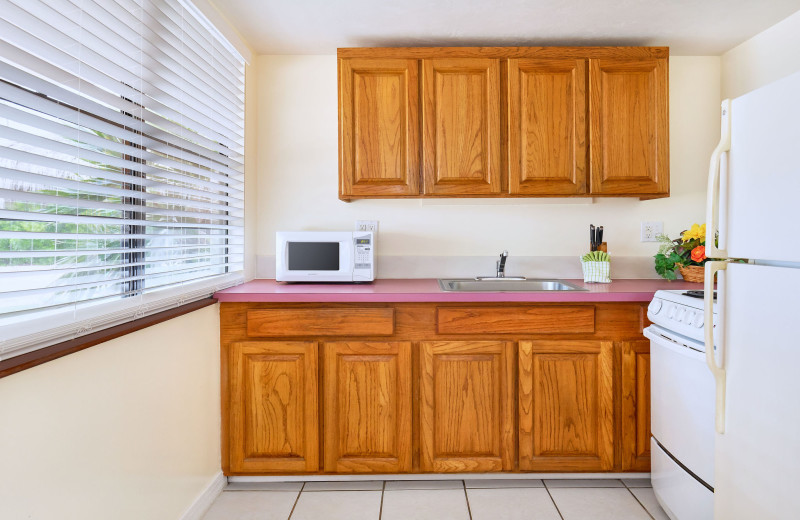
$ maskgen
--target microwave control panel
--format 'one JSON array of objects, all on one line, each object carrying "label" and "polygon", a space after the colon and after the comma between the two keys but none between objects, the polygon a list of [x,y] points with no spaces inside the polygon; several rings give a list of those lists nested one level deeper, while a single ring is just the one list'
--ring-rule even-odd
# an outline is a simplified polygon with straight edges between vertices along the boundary
[{"label": "microwave control panel", "polygon": [[354,248],[355,252],[353,277],[355,281],[370,281],[374,280],[374,238],[372,232],[360,234],[354,234]]}]

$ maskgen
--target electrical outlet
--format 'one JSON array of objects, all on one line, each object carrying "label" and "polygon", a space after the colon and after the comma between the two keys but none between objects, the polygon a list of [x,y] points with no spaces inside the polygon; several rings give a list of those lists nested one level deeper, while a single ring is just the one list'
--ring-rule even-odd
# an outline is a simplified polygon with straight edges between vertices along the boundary
[{"label": "electrical outlet", "polygon": [[663,233],[663,222],[641,222],[641,242],[657,242],[657,236]]},{"label": "electrical outlet", "polygon": [[378,230],[378,221],[360,220],[355,221],[355,231],[371,231],[376,234]]}]

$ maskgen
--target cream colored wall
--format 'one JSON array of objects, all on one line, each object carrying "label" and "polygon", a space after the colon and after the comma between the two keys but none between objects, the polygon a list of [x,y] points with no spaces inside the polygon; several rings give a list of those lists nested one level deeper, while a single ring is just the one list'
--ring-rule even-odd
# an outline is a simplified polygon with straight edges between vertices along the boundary
[{"label": "cream colored wall", "polygon": [[258,148],[258,76],[255,65],[245,65],[245,179],[244,254],[244,274],[246,281],[255,278],[256,266],[256,252],[258,217],[257,207],[258,195],[258,172],[257,168]]},{"label": "cream colored wall", "polygon": [[219,353],[218,306],[211,306],[5,378],[0,383],[0,519],[71,520],[177,520],[220,470]]},{"label": "cream colored wall", "polygon": [[256,63],[259,79],[258,236],[257,255],[274,256],[275,230],[332,229],[351,230],[356,219],[379,219],[379,255],[488,256],[507,248],[513,255],[575,256],[587,249],[588,224],[603,224],[611,254],[649,258],[657,249],[653,243],[639,243],[640,221],[663,221],[667,232],[674,234],[703,219],[707,161],[719,134],[720,57],[672,57],[670,61],[670,124],[672,197],[646,202],[628,199],[567,200],[553,201],[547,199],[444,201],[395,200],[363,200],[347,204],[337,199],[337,77],[336,56],[259,56]]},{"label": "cream colored wall", "polygon": [[800,10],[794,14],[734,48],[722,55],[722,98],[734,98],[800,70]]}]

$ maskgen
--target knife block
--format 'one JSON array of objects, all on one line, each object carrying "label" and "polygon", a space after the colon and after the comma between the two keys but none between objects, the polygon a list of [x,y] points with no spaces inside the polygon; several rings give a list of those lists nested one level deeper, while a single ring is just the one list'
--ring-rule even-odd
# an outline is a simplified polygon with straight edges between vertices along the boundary
[{"label": "knife block", "polygon": [[598,251],[606,252],[607,254],[607,242],[602,242],[598,247]]}]

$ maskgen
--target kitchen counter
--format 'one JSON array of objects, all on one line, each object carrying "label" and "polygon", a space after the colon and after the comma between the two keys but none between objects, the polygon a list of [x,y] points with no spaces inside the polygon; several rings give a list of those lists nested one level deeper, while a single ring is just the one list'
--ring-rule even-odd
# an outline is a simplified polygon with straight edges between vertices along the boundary
[{"label": "kitchen counter", "polygon": [[584,291],[521,292],[444,292],[439,287],[437,279],[380,279],[368,284],[296,284],[279,283],[272,279],[257,279],[216,293],[215,297],[221,302],[269,302],[273,303],[308,302],[487,302],[649,302],[657,290],[667,289],[676,290],[702,290],[702,284],[658,279],[621,279],[608,284],[584,283],[582,279],[566,279],[567,282],[588,290]]}]

